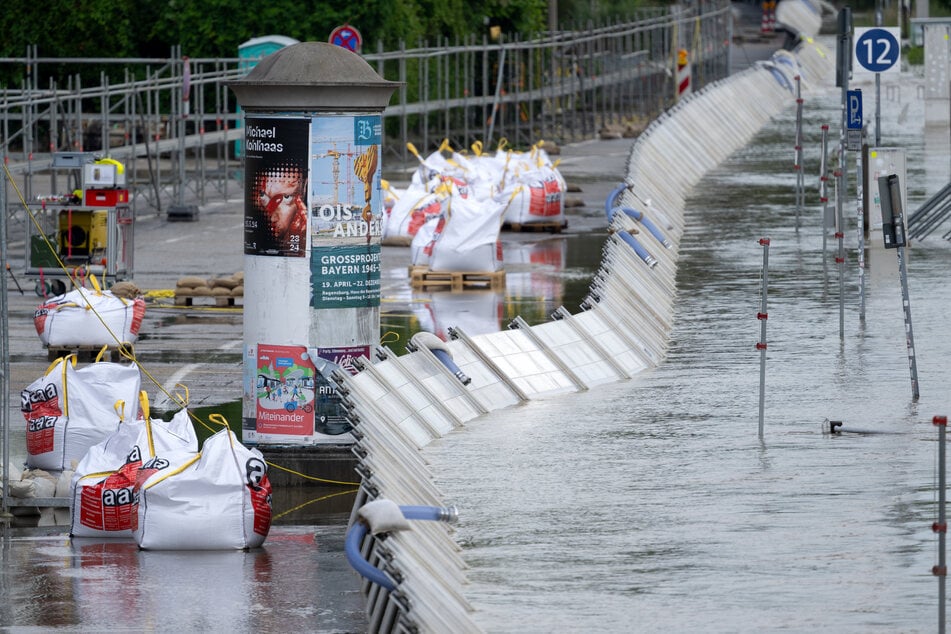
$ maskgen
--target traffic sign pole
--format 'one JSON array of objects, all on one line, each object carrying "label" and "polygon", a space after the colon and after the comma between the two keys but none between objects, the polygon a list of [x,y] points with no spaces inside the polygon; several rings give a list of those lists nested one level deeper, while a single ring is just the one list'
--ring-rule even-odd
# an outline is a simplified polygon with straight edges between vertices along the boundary
[{"label": "traffic sign pole", "polygon": [[836,178],[836,228],[835,235],[838,246],[836,258],[839,287],[839,331],[840,339],[844,339],[844,219],[843,206],[847,195],[846,138],[849,125],[849,81],[852,58],[852,16],[850,7],[844,7],[840,12],[838,18],[838,71],[837,75],[842,91],[841,95],[842,110],[839,141],[838,170],[835,174]]},{"label": "traffic sign pole", "polygon": [[[862,195],[863,193],[861,163],[862,140],[864,124],[862,90],[847,90],[846,127],[846,150],[856,152],[856,192],[858,223],[858,255],[860,310],[860,323],[865,321],[864,270],[864,231]],[[843,162],[843,170],[847,170],[847,166]]]},{"label": "traffic sign pole", "polygon": [[876,147],[881,144],[880,125],[881,97],[881,74],[887,72],[897,72],[901,69],[899,64],[901,51],[900,40],[900,29],[890,27],[886,28],[881,26],[873,28],[855,28],[855,46],[854,50],[855,60],[860,68],[875,74],[876,98],[875,133],[875,141]]}]

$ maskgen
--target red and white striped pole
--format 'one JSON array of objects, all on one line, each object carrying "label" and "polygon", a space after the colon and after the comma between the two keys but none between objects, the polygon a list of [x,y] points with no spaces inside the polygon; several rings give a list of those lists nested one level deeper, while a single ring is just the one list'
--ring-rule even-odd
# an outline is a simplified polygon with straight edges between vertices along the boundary
[{"label": "red and white striped pole", "polygon": [[759,401],[759,438],[763,440],[764,434],[765,381],[766,371],[766,353],[767,347],[766,336],[767,318],[768,320],[767,307],[768,265],[768,255],[770,242],[769,238],[760,238],[759,243],[763,248],[762,289],[761,307],[757,317],[761,324],[760,341],[756,343],[756,348],[760,353],[760,378]]},{"label": "red and white striped pole", "polygon": [[933,416],[933,424],[938,427],[938,520],[932,524],[932,529],[938,536],[939,545],[938,552],[938,564],[932,567],[932,574],[938,577],[939,588],[938,607],[938,634],[945,634],[945,599],[947,568],[946,561],[946,535],[947,531],[946,510],[946,464],[945,449],[947,422],[947,416]]},{"label": "red and white striped pole", "polygon": [[678,100],[692,92],[691,77],[692,72],[687,49],[680,48],[678,52],[676,80],[677,84],[677,98]]}]

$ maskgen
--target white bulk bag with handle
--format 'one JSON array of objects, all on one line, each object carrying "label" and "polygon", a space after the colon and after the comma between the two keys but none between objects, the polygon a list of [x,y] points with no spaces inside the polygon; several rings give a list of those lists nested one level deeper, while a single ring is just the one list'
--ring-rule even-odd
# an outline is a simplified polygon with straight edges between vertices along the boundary
[{"label": "white bulk bag with handle", "polygon": [[183,408],[168,421],[149,418],[147,400],[142,398],[144,418],[122,422],[117,430],[102,442],[92,447],[77,466],[70,485],[71,514],[70,535],[77,537],[132,537],[132,527],[138,512],[138,503],[134,491],[137,478],[146,475],[141,469],[158,455],[183,452],[190,455],[197,455],[198,441],[188,410]]},{"label": "white bulk bag with handle", "polygon": [[563,179],[554,167],[542,166],[527,170],[521,171],[508,182],[507,193],[511,191],[511,200],[505,213],[504,222],[511,224],[553,223],[562,225],[565,221],[564,204],[564,197],[566,186]]},{"label": "white bulk bag with handle", "polygon": [[[230,429],[224,428],[206,440],[199,454],[194,457],[169,455],[160,468],[144,479],[140,478],[137,487],[139,501],[137,523],[133,528],[133,537],[142,549],[171,550],[247,549],[261,546],[269,531],[271,520],[271,486],[267,476],[267,466],[262,454],[241,444]],[[153,460],[163,460],[163,455]]]},{"label": "white bulk bag with handle", "polygon": [[414,267],[429,267],[431,259],[433,247],[438,236],[445,225],[445,217],[442,215],[432,217],[418,229],[410,245],[411,249],[411,262]]},{"label": "white bulk bag with handle", "polygon": [[405,246],[410,244],[420,228],[429,220],[440,215],[444,210],[447,198],[446,192],[442,189],[432,192],[428,192],[416,186],[410,186],[393,202],[393,206],[387,210],[387,218],[383,229],[382,244],[393,246]]},{"label": "white bulk bag with handle", "polygon": [[93,288],[89,289],[81,287],[50,299],[39,306],[34,313],[34,326],[43,344],[47,346],[97,346],[106,345],[113,346],[119,343],[135,343],[146,311],[143,298],[128,299],[117,296],[110,291],[101,289],[94,276],[88,276]]},{"label": "white bulk bag with handle", "polygon": [[479,201],[454,195],[450,199],[445,225],[436,238],[431,248],[430,269],[435,272],[493,272],[499,270],[502,265],[501,244],[499,240],[499,234],[504,206],[494,199]]},{"label": "white bulk bag with handle", "polygon": [[90,447],[102,441],[117,429],[122,414],[115,409],[118,402],[133,408],[128,415],[135,417],[138,410],[136,405],[141,382],[138,366],[99,361],[77,370],[75,355],[68,355],[53,362],[42,377],[36,380],[21,392],[21,408],[26,422],[27,466],[58,472],[71,467],[82,459]]}]

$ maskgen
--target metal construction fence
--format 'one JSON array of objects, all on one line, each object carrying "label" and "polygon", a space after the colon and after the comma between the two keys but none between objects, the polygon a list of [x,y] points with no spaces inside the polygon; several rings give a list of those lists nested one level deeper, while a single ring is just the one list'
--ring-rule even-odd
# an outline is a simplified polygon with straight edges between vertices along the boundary
[{"label": "metal construction fence", "polygon": [[[691,65],[694,90],[729,74],[732,16],[726,0],[695,0],[661,9],[641,10],[633,20],[569,31],[524,41],[518,37],[459,41],[424,42],[414,48],[366,53],[361,56],[385,79],[402,83],[384,113],[384,152],[400,166],[415,160],[407,149],[408,142],[427,153],[447,139],[452,147],[464,149],[479,141],[489,150],[504,139],[510,147],[526,148],[540,141],[563,143],[595,137],[603,128],[640,127],[678,101],[678,51],[686,51]],[[190,59],[176,46],[168,59],[42,58],[34,45],[23,58],[0,58],[0,65],[21,66],[25,79],[20,87],[0,87],[0,152],[26,200],[74,188],[69,176],[54,168],[53,152],[93,152],[125,163],[132,207],[162,211],[187,199],[202,204],[211,193],[228,195],[229,181],[242,178],[236,143],[242,136],[242,115],[227,84],[244,76],[257,60],[245,58]],[[76,71],[41,86],[50,66]],[[90,86],[90,69],[99,74],[99,82]],[[8,195],[11,207],[20,206],[16,196]]]}]

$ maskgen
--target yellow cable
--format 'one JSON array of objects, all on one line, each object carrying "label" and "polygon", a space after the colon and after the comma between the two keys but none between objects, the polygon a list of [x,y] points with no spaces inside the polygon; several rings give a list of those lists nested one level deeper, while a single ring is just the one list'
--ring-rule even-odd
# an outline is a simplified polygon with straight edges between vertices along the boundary
[{"label": "yellow cable", "polygon": [[[119,354],[134,363],[138,368],[169,400],[180,404],[183,408],[187,407],[188,401],[187,387],[185,397],[171,394],[164,387],[138,360],[132,347],[124,344],[109,327],[101,315],[87,300],[87,308],[92,311],[112,338],[116,341]],[[62,261],[37,220],[12,176],[6,164],[3,164],[4,171],[23,207],[56,259],[61,268],[75,288],[80,288],[75,279]],[[311,476],[268,462],[270,466],[279,469],[306,479],[331,484],[350,486],[358,486],[360,483],[335,481]],[[216,431],[190,410],[189,416],[210,431]],[[94,276],[90,274],[91,281],[98,288],[98,284],[95,280]],[[230,429],[230,425],[224,417],[220,417],[226,426]],[[118,298],[125,303],[125,298]],[[221,416],[214,413],[212,416]],[[186,387],[180,384],[176,386]]]},{"label": "yellow cable", "polygon": [[359,491],[359,487],[350,489],[325,495],[315,499],[310,500],[273,516],[272,521],[276,520],[295,511],[299,510],[311,504],[323,501],[338,496],[350,494]]},{"label": "yellow cable", "polygon": [[348,486],[359,486],[360,483],[356,482],[339,481],[326,479],[307,475],[291,469],[267,461],[268,465],[291,474],[310,480],[324,483]]}]

